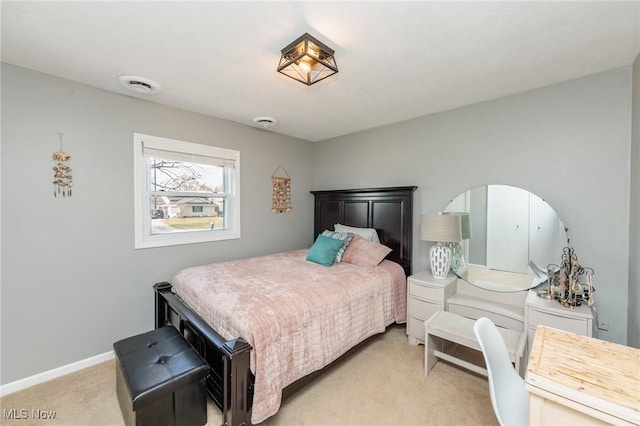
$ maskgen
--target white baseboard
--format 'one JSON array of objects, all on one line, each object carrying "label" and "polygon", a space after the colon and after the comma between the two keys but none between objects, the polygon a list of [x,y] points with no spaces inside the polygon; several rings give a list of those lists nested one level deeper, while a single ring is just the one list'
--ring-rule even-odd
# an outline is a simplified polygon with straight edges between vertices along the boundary
[{"label": "white baseboard", "polygon": [[83,369],[109,360],[114,358],[114,354],[112,350],[86,359],[47,371],[13,382],[0,386],[0,396],[5,396],[32,386],[66,375]]}]

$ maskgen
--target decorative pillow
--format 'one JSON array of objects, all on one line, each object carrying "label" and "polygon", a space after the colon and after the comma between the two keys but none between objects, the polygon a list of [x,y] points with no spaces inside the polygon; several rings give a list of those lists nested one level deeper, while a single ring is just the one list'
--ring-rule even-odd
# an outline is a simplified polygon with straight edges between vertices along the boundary
[{"label": "decorative pillow", "polygon": [[353,238],[354,234],[346,232],[337,232],[325,230],[322,235],[343,241],[343,244],[336,255],[335,260],[336,263],[341,263],[343,255],[346,248],[349,244]]},{"label": "decorative pillow", "polygon": [[392,250],[392,249],[381,244],[370,241],[357,235],[355,235],[353,239],[345,251],[342,260],[343,262],[353,264],[359,266],[367,266],[372,267],[378,265]]},{"label": "decorative pillow", "polygon": [[326,266],[331,266],[334,262],[337,253],[343,244],[343,241],[329,237],[320,234],[310,249],[305,260],[311,261]]},{"label": "decorative pillow", "polygon": [[335,224],[333,229],[337,232],[348,232],[352,233],[357,234],[368,240],[376,243],[380,243],[378,235],[374,228],[362,228],[346,226],[341,224]]}]

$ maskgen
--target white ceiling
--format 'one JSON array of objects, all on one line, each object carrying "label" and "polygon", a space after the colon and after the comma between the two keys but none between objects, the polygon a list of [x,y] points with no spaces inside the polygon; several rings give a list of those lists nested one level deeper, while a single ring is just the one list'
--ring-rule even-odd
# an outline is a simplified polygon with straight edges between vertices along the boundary
[{"label": "white ceiling", "polygon": [[[280,121],[271,131],[313,141],[317,141],[540,87],[550,84],[632,64],[640,50],[640,2],[355,2],[145,2],[10,2],[2,0],[2,61],[129,95],[115,78],[123,73],[144,76],[162,85],[162,91],[154,95],[131,95],[249,125],[256,116],[272,116]],[[309,88],[275,71],[281,49],[306,31],[335,49],[339,73]]]}]

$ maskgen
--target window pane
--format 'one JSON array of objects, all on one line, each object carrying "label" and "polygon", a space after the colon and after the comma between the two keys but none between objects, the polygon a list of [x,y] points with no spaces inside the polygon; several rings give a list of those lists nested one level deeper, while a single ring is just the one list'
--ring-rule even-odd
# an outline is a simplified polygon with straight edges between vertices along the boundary
[{"label": "window pane", "polygon": [[224,167],[204,164],[168,160],[156,157],[148,157],[149,178],[150,186],[149,190],[155,192],[161,191],[174,192],[201,192],[209,194],[214,193],[224,193]]},{"label": "window pane", "polygon": [[189,197],[151,196],[151,205],[155,207],[151,211],[151,234],[163,234],[179,232],[200,231],[205,231],[226,229],[225,224],[224,212],[225,198],[219,197]]},{"label": "window pane", "polygon": [[208,231],[218,229],[225,229],[224,211],[225,197],[211,197],[215,194],[225,195],[224,167],[205,164],[177,161],[156,157],[151,157],[147,159],[149,181],[151,225],[151,235],[160,234],[195,231]]}]

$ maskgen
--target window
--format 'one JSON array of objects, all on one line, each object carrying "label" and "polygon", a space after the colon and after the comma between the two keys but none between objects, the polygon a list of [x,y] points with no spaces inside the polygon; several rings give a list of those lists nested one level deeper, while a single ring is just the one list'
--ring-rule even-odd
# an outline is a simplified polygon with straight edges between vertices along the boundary
[{"label": "window", "polygon": [[240,164],[238,151],[135,133],[134,139],[135,229],[135,248],[142,248],[203,242],[240,238],[240,203],[239,188]]}]

